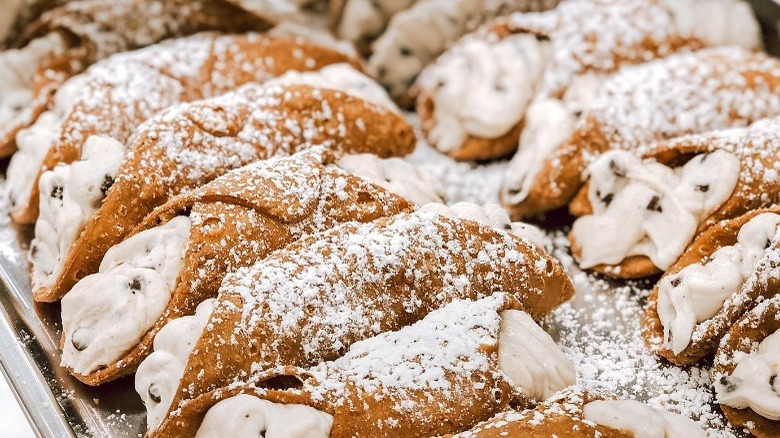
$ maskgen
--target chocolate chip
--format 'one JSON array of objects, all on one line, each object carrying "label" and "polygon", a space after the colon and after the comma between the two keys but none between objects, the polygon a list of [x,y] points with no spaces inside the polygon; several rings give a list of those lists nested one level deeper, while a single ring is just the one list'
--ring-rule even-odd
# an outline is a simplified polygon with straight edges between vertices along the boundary
[{"label": "chocolate chip", "polygon": [[610,170],[617,176],[620,177],[625,177],[626,175],[625,169],[624,169],[614,160],[610,160],[609,165]]},{"label": "chocolate chip", "polygon": [[446,81],[439,79],[436,85],[437,88],[441,88],[445,86],[446,85]]},{"label": "chocolate chip", "polygon": [[63,187],[59,185],[54,185],[51,190],[50,195],[51,198],[55,198],[61,200],[63,199]]},{"label": "chocolate chip", "polygon": [[766,249],[770,247],[772,242],[771,241],[770,239],[767,239],[764,246],[764,249]]},{"label": "chocolate chip", "polygon": [[78,351],[82,351],[88,347],[88,343],[82,338],[85,333],[86,329],[82,327],[74,331],[71,337],[71,342],[74,348]]},{"label": "chocolate chip", "polygon": [[581,110],[578,110],[574,111],[573,115],[577,118],[578,118],[582,115],[583,111]]},{"label": "chocolate chip", "polygon": [[30,253],[30,257],[35,258],[39,250],[37,245],[36,244],[32,244],[34,245],[31,245]]},{"label": "chocolate chip", "polygon": [[612,193],[608,193],[608,194],[601,198],[601,202],[605,204],[605,206],[609,206],[613,200],[614,198],[614,194]]},{"label": "chocolate chip", "polygon": [[400,55],[404,57],[408,57],[412,55],[412,50],[405,46],[400,48]]},{"label": "chocolate chip", "polygon": [[695,188],[696,190],[704,193],[708,192],[708,191],[710,187],[708,184],[702,184],[700,185],[696,185]]},{"label": "chocolate chip", "polygon": [[656,212],[660,213],[664,212],[660,204],[660,199],[662,198],[658,195],[654,195],[651,199],[646,208],[647,210]]},{"label": "chocolate chip", "polygon": [[736,378],[729,376],[724,376],[719,379],[720,384],[727,393],[734,392],[737,388],[737,386],[741,383],[741,379]]},{"label": "chocolate chip", "polygon": [[776,380],[777,374],[773,374],[769,379],[769,384],[772,391],[779,395],[780,395],[780,389],[776,385]]},{"label": "chocolate chip", "polygon": [[679,277],[674,277],[670,282],[673,288],[674,287],[678,287],[681,283],[682,279]]},{"label": "chocolate chip", "polygon": [[104,196],[105,196],[108,190],[110,189],[114,182],[114,180],[113,176],[106,174],[100,187],[100,189]]},{"label": "chocolate chip", "polygon": [[136,292],[140,291],[141,289],[142,284],[140,278],[136,277],[129,284],[130,289],[133,294]]},{"label": "chocolate chip", "polygon": [[510,231],[512,230],[512,226],[509,222],[502,227],[506,230]]},{"label": "chocolate chip", "polygon": [[154,383],[149,386],[148,391],[147,391],[150,398],[154,403],[160,403],[161,401],[161,397],[158,385]]}]

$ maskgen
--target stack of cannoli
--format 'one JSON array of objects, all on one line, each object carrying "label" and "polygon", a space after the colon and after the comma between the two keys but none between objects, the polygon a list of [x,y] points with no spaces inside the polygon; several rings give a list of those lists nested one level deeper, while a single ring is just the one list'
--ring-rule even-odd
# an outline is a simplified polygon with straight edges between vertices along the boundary
[{"label": "stack of cannoli", "polygon": [[41,217],[36,225],[40,230],[32,244],[34,272],[33,283],[35,298],[46,302],[59,299],[81,278],[97,271],[102,257],[109,248],[120,241],[155,208],[177,194],[189,191],[218,177],[230,170],[273,156],[286,155],[319,146],[334,153],[367,152],[385,157],[410,153],[414,146],[414,134],[407,122],[386,107],[340,91],[303,85],[247,85],[234,92],[212,99],[172,107],[144,123],[133,135],[128,154],[117,164],[110,189],[87,209],[82,209],[78,224],[63,220],[67,212],[66,180],[58,183],[52,174],[52,186],[43,186],[48,180],[42,179],[43,195],[40,204],[52,213]]},{"label": "stack of cannoli", "polygon": [[189,352],[157,350],[141,365],[136,376],[136,385],[147,407],[150,423],[165,421],[183,422],[173,417],[165,420],[167,412],[179,412],[180,407],[214,397],[234,382],[250,380],[253,374],[280,366],[306,367],[341,357],[353,343],[414,323],[432,311],[457,299],[480,299],[497,290],[508,291],[531,318],[538,319],[572,296],[572,286],[560,267],[544,251],[528,241],[504,230],[509,222],[497,228],[468,219],[427,211],[400,214],[364,224],[348,223],[303,238],[250,267],[239,269],[225,278],[210,317]]},{"label": "stack of cannoli", "polygon": [[[759,26],[746,3],[736,0],[347,0],[324,2],[305,0],[52,0],[20,14],[16,0],[0,24],[0,39],[10,46],[0,56],[0,157],[12,155],[7,174],[12,219],[35,227],[29,253],[33,299],[61,303],[61,366],[82,383],[95,387],[135,373],[135,389],[145,406],[148,437],[295,437],[704,436],[694,420],[577,384],[577,369],[546,329],[551,312],[574,297],[575,289],[562,265],[545,251],[549,241],[538,227],[515,221],[565,207],[574,218],[567,238],[577,267],[619,280],[660,277],[647,301],[640,332],[649,350],[675,365],[692,365],[713,357],[713,390],[729,422],[763,438],[780,434],[779,336],[780,288],[780,61],[760,51]],[[511,155],[498,204],[450,202],[442,183],[404,158],[415,150],[418,135],[405,110],[415,98],[421,133],[436,150],[456,161],[496,160]],[[321,16],[326,9],[332,34],[314,24]]]},{"label": "stack of cannoli", "polygon": [[413,105],[415,95],[412,86],[419,73],[451,44],[465,33],[494,17],[518,11],[526,12],[549,9],[557,4],[560,0],[403,0],[399,1],[337,0],[330,3],[330,15],[333,29],[338,36],[354,43],[363,54],[370,54],[369,65],[376,72],[378,80],[387,89],[391,96],[405,106]]},{"label": "stack of cannoli", "polygon": [[[52,0],[31,2],[40,7],[62,5],[48,11],[31,24],[27,24],[19,37],[15,39],[12,49],[0,53],[0,73],[4,77],[0,88],[0,156],[8,156],[15,151],[15,136],[19,130],[32,124],[41,113],[53,105],[53,95],[65,80],[97,61],[116,53],[141,48],[172,37],[178,37],[209,30],[231,32],[266,29],[271,25],[262,18],[248,13],[226,0],[85,0],[65,2]],[[23,8],[32,14],[38,8],[25,5]],[[20,18],[17,23],[21,24],[24,20]]]},{"label": "stack of cannoli", "polygon": [[[528,186],[546,157],[570,135],[578,115],[588,107],[604,86],[604,81],[623,67],[707,46],[738,45],[748,49],[760,47],[758,25],[748,6],[740,1],[712,1],[689,0],[678,2],[646,0],[575,0],[564,2],[552,11],[527,14],[518,13],[500,18],[460,40],[421,74],[418,83],[420,94],[417,105],[427,137],[434,147],[458,160],[481,160],[497,158],[514,152],[520,140],[519,151],[507,175],[502,195],[507,205],[513,207],[529,196]],[[516,215],[536,212],[517,210]]]}]

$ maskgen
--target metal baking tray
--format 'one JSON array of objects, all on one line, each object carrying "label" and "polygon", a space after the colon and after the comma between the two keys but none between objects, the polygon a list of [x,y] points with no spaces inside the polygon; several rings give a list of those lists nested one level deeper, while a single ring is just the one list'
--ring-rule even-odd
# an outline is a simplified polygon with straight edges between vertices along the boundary
[{"label": "metal baking tray", "polygon": [[[0,366],[35,433],[42,437],[138,437],[145,433],[145,410],[133,387],[133,375],[95,389],[80,383],[59,366],[61,326],[59,304],[36,304],[31,295],[27,253],[32,234],[32,227],[13,224],[0,204]],[[550,233],[557,246],[553,251],[567,265],[577,290],[577,297],[546,320],[546,328],[558,339],[578,367],[579,379],[592,387],[599,384],[623,397],[630,397],[674,410],[690,410],[693,405],[699,410],[692,417],[706,416],[711,436],[744,436],[741,432],[730,429],[707,396],[706,367],[680,370],[656,360],[641,349],[638,331],[641,308],[651,283],[617,284],[583,274],[570,261],[562,233],[553,229]],[[452,162],[422,144],[409,160],[426,167],[442,180],[450,195],[450,201],[494,202],[506,162],[480,166]],[[778,27],[780,23],[780,5],[772,0],[752,0],[752,4],[761,22],[767,49],[770,53],[780,54]],[[665,394],[672,388],[678,388],[672,398]]]}]

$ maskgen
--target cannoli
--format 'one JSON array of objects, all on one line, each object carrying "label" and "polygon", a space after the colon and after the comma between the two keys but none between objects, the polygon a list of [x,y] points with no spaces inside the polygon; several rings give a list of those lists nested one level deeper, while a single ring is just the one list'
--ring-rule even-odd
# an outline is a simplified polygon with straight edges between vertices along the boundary
[{"label": "cannoli", "polygon": [[699,48],[703,45],[739,44],[749,49],[760,47],[760,31],[748,5],[740,1],[700,1],[669,2],[638,0],[584,0],[564,2],[553,10],[540,13],[518,13],[489,22],[484,28],[464,37],[422,72],[416,84],[419,94],[417,106],[426,136],[434,147],[458,160],[483,160],[504,156],[518,148],[518,139],[522,138],[517,161],[527,163],[539,155],[548,153],[571,133],[576,114],[589,104],[606,76],[624,66],[644,62],[680,51]]},{"label": "cannoli", "polygon": [[367,64],[376,72],[378,79],[394,99],[404,106],[412,105],[415,97],[408,91],[423,68],[445,50],[448,45],[455,41],[469,30],[497,15],[511,12],[549,9],[557,4],[559,0],[511,0],[491,1],[469,0],[428,0],[414,3],[410,8],[393,16],[383,34],[373,43],[373,52]]},{"label": "cannoli", "polygon": [[413,209],[406,197],[425,202],[443,201],[439,194],[425,185],[431,181],[419,169],[396,158],[385,160],[369,155],[346,156],[326,167],[315,154],[303,152],[292,157],[267,160],[233,171],[192,192],[175,197],[145,218],[126,240],[110,249],[104,257],[98,272],[79,281],[62,301],[63,341],[62,363],[79,379],[91,385],[101,384],[132,372],[150,351],[157,332],[170,320],[192,314],[203,300],[216,297],[219,286],[226,273],[255,263],[273,251],[303,236],[326,230],[345,221],[365,222]]},{"label": "cannoli", "polygon": [[655,437],[706,437],[705,433],[694,421],[681,415],[654,408],[633,400],[616,400],[595,392],[583,390],[577,387],[572,387],[554,396],[538,407],[520,412],[512,410],[503,412],[491,419],[477,425],[469,431],[452,436],[452,438],[484,438],[517,437],[544,438],[555,437],[614,438]]},{"label": "cannoli", "polygon": [[[185,404],[151,436],[196,436],[201,438],[227,436],[249,436],[265,432],[266,436],[301,436],[305,430],[313,437],[407,437],[430,436],[459,431],[503,409],[513,400],[539,400],[574,383],[576,375],[573,365],[552,340],[522,308],[521,304],[509,294],[498,293],[478,301],[455,301],[431,313],[415,324],[353,344],[342,358],[307,369],[284,367],[263,371],[249,378],[245,386],[227,389]],[[278,387],[272,383],[282,378],[292,384]],[[288,415],[296,411],[301,415],[295,421]],[[223,428],[226,423],[236,428],[229,432]]]},{"label": "cannoli", "polygon": [[780,253],[780,242],[775,235],[780,219],[780,207],[764,210],[756,210],[734,219],[716,224],[697,237],[658,283],[649,297],[643,321],[643,336],[650,349],[677,365],[692,364],[715,351],[720,340],[736,320],[764,296],[777,293],[768,282],[776,280],[777,257]]},{"label": "cannoli", "polygon": [[780,61],[761,53],[752,53],[736,47],[721,47],[674,55],[644,64],[625,68],[605,81],[591,107],[586,109],[575,123],[574,130],[565,142],[554,146],[552,152],[539,154],[536,159],[521,159],[521,152],[508,169],[502,192],[502,200],[514,218],[533,215],[564,206],[572,199],[584,182],[583,170],[600,154],[611,149],[622,149],[642,154],[652,143],[691,133],[746,126],[758,119],[780,115]]},{"label": "cannoli", "polygon": [[667,270],[679,257],[695,236],[721,220],[734,218],[752,210],[780,203],[780,189],[775,180],[780,142],[777,129],[772,122],[761,121],[747,128],[738,128],[685,136],[669,141],[657,143],[641,159],[626,151],[614,150],[601,155],[589,168],[589,181],[572,203],[570,209],[584,215],[576,220],[569,235],[573,253],[582,268],[591,269],[615,278],[640,278]]},{"label": "cannoli", "polygon": [[[278,366],[310,366],[342,356],[354,342],[414,323],[430,312],[456,299],[479,299],[497,291],[510,291],[532,318],[537,319],[574,295],[572,285],[560,266],[541,249],[501,229],[495,229],[471,220],[453,218],[429,212],[396,215],[366,224],[348,223],[319,234],[306,237],[271,255],[250,268],[242,268],[224,278],[213,314],[184,365],[164,372],[161,365],[151,366],[163,357],[151,356],[139,368],[136,378],[145,387],[155,386],[154,398],[146,397],[147,390],[140,390],[152,418],[161,419],[169,410],[177,410],[181,402],[206,394],[234,381],[248,378],[251,373]],[[171,401],[165,404],[153,403],[155,399]]]},{"label": "cannoli", "polygon": [[[97,271],[101,260],[108,249],[118,243],[155,208],[174,196],[194,189],[235,168],[274,156],[287,155],[319,145],[337,154],[367,152],[385,157],[403,155],[412,151],[415,145],[414,131],[404,119],[384,107],[339,91],[302,85],[288,86],[267,86],[249,84],[235,91],[213,99],[174,106],[149,120],[134,133],[129,149],[116,174],[105,178],[110,189],[93,192],[99,201],[76,199],[71,201],[82,213],[67,222],[79,221],[81,234],[66,234],[62,220],[70,209],[65,206],[69,191],[79,192],[66,178],[58,179],[56,168],[49,179],[41,179],[42,201],[42,215],[36,226],[43,230],[48,227],[62,231],[37,233],[31,247],[31,259],[33,263],[33,293],[38,301],[58,300],[80,279]],[[98,174],[96,180],[100,184],[104,177]]]},{"label": "cannoli", "polygon": [[140,48],[173,37],[189,35],[199,31],[215,30],[233,32],[267,29],[270,25],[264,20],[224,0],[91,0],[87,1],[72,1],[48,12],[27,27],[17,42],[17,48],[0,53],[0,73],[4,79],[0,87],[0,156],[10,156],[16,149],[15,135],[22,129],[31,125],[51,102],[53,93],[71,75],[78,73],[91,64],[112,54]]},{"label": "cannoli", "polygon": [[[195,36],[171,41],[134,52],[116,55],[92,67],[84,74],[72,78],[55,95],[55,107],[41,116],[35,125],[18,133],[20,151],[14,157],[9,167],[10,193],[13,206],[12,215],[19,222],[33,222],[37,218],[39,197],[38,184],[41,174],[61,163],[67,164],[80,158],[84,142],[92,135],[107,135],[123,145],[138,125],[163,109],[179,102],[205,98],[221,94],[248,82],[262,82],[291,70],[311,70],[330,64],[348,61],[347,57],[333,50],[303,41],[270,38],[254,34],[219,36],[215,34],[200,34]],[[288,56],[291,51],[299,56]]]},{"label": "cannoli", "polygon": [[[776,296],[761,303],[743,316],[729,331],[722,341],[716,355],[712,371],[717,401],[729,422],[734,426],[746,428],[754,435],[760,438],[776,437],[780,435],[780,383],[777,378],[779,368],[778,361],[780,354],[780,296]],[[778,281],[774,279],[773,290],[777,291]],[[775,258],[775,269],[779,266]]]}]

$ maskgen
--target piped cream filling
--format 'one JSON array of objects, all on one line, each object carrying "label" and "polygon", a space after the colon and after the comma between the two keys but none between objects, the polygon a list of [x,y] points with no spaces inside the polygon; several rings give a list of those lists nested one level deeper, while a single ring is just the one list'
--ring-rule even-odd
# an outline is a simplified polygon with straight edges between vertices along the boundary
[{"label": "piped cream filling", "polygon": [[723,376],[715,382],[715,392],[718,403],[738,409],[750,408],[763,417],[776,421],[780,421],[780,379],[776,378],[780,370],[780,331],[776,331],[759,343],[756,351],[741,359],[730,376]]},{"label": "piped cream filling", "polygon": [[221,401],[215,405],[207,412],[195,438],[222,438],[245,437],[286,438],[292,437],[301,438],[326,438],[330,436],[333,420],[332,415],[326,413],[305,405],[275,403],[246,394],[241,394]]},{"label": "piped cream filling", "polygon": [[583,409],[583,415],[585,420],[617,430],[632,434],[637,438],[667,438],[680,437],[693,438],[706,437],[704,431],[691,419],[659,409],[652,408],[642,403],[632,400],[598,400],[586,404]]},{"label": "piped cream filling", "polygon": [[539,97],[530,104],[525,112],[525,118],[517,152],[509,163],[501,189],[504,201],[510,204],[517,204],[526,199],[546,161],[556,149],[571,137],[580,113],[593,102],[604,81],[604,76],[592,74],[585,74],[574,79],[562,98],[548,97]]},{"label": "piped cream filling", "polygon": [[741,359],[731,375],[721,377],[715,384],[717,402],[738,409],[748,408],[760,415],[771,420],[780,421],[780,379],[778,375],[780,371],[780,331],[776,331],[761,341],[756,351]]},{"label": "piped cream filling", "polygon": [[[36,72],[45,65],[47,60],[62,54],[66,48],[65,43],[60,35],[56,33],[52,33],[34,40],[23,48],[7,50],[0,54],[0,103],[0,127],[4,127],[11,122],[28,107],[34,98],[33,87],[33,82]],[[0,23],[0,41],[2,38],[2,27]]]},{"label": "piped cream filling", "polygon": [[446,202],[446,194],[440,182],[422,168],[407,162],[399,158],[391,158],[383,159],[371,154],[353,154],[343,156],[333,165],[347,172],[354,174],[391,192],[401,196],[420,206],[431,202]]},{"label": "piped cream filling", "polygon": [[772,213],[764,213],[753,218],[740,229],[736,244],[719,249],[703,263],[698,263],[687,266],[674,276],[667,276],[659,283],[658,306],[658,316],[664,328],[665,346],[678,355],[690,344],[695,325],[713,317],[721,310],[725,301],[739,291],[756,268],[765,251],[774,240],[780,215]]},{"label": "piped cream filling", "polygon": [[536,90],[550,57],[551,48],[549,41],[543,41],[531,34],[516,34],[495,42],[475,37],[463,39],[421,75],[420,84],[430,95],[434,105],[433,126],[429,133],[429,138],[433,145],[445,152],[459,149],[470,135],[485,138],[497,138],[509,132],[521,119]]},{"label": "piped cream filling", "polygon": [[749,4],[743,1],[735,0],[723,0],[719,1],[705,0],[664,0],[664,5],[671,11],[673,20],[680,34],[697,38],[714,47],[718,46],[737,45],[752,50],[762,48],[760,27]]},{"label": "piped cream filling", "polygon": [[482,205],[466,202],[460,202],[449,206],[439,203],[431,203],[423,205],[419,210],[432,212],[449,217],[472,220],[497,229],[509,232],[528,241],[541,248],[544,248],[544,236],[540,229],[530,224],[519,222],[512,222],[506,212],[500,205],[490,203]]},{"label": "piped cream filling", "polygon": [[480,0],[429,0],[418,2],[410,8],[395,15],[380,38],[373,45],[374,52],[369,61],[369,65],[376,73],[380,82],[389,92],[392,97],[396,99],[403,97],[424,67],[442,53],[448,44],[463,34],[469,16],[478,11],[482,3]]},{"label": "piped cream filling", "polygon": [[71,247],[92,214],[96,211],[112,184],[124,156],[124,146],[112,138],[99,136],[90,136],[85,143],[81,160],[68,164],[58,164],[54,170],[43,173],[39,182],[40,194],[40,214],[35,226],[35,237],[31,244],[30,260],[33,267],[32,281],[34,286],[48,286],[58,277]]},{"label": "piped cream filling", "polygon": [[139,366],[135,376],[135,390],[140,396],[147,410],[147,426],[149,431],[156,430],[159,426],[170,408],[180,381],[183,376],[187,361],[194,347],[208,322],[216,303],[216,299],[207,299],[198,306],[194,315],[181,317],[168,322],[156,335],[153,344],[154,350]]},{"label": "piped cream filling", "polygon": [[334,89],[385,107],[400,114],[400,110],[380,85],[372,79],[345,63],[341,63],[327,66],[317,71],[305,72],[290,71],[274,81],[274,83],[289,84],[303,84],[317,87]]},{"label": "piped cream filling", "polygon": [[10,161],[7,174],[8,188],[11,202],[14,209],[23,208],[27,205],[37,174],[47,153],[59,136],[61,124],[70,113],[79,98],[83,96],[88,80],[86,75],[78,75],[73,77],[60,87],[54,96],[54,103],[51,109],[41,114],[33,125],[18,132],[16,139],[18,150]]},{"label": "piped cream filling", "polygon": [[61,364],[82,375],[88,374],[119,359],[136,345],[161,316],[170,300],[173,287],[181,269],[190,234],[190,219],[185,216],[178,216],[164,225],[144,231],[111,248],[103,259],[98,273],[85,277],[62,299],[62,317],[65,339]]},{"label": "piped cream filling", "polygon": [[739,159],[731,153],[721,150],[708,154],[699,154],[681,167],[673,168],[651,161],[642,161],[629,152],[615,150],[603,154],[589,167],[590,181],[588,197],[595,213],[576,219],[572,229],[572,235],[581,251],[578,262],[582,268],[590,268],[599,264],[616,265],[631,256],[646,256],[660,269],[665,270],[677,259],[692,239],[699,224],[728,199],[736,186],[741,166]]},{"label": "piped cream filling", "polygon": [[506,310],[501,313],[501,319],[499,341],[499,367],[520,393],[532,400],[539,401],[545,400],[555,393],[574,384],[576,380],[576,371],[573,364],[544,330],[540,328],[526,312],[515,310]]}]

